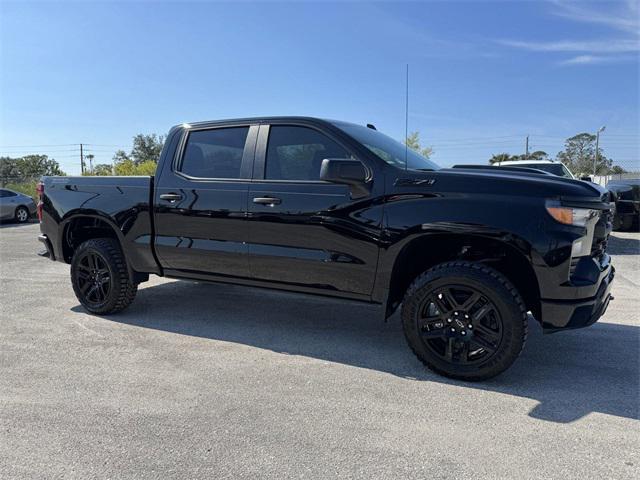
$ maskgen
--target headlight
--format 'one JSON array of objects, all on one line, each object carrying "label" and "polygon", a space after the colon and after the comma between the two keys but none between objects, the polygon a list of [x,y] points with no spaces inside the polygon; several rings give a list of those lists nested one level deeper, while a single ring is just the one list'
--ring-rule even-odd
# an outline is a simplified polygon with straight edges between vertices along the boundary
[{"label": "headlight", "polygon": [[598,210],[578,208],[566,207],[559,206],[557,203],[548,203],[545,208],[553,218],[560,223],[568,225],[581,226],[585,226],[589,221],[591,219],[598,215],[599,211]]}]

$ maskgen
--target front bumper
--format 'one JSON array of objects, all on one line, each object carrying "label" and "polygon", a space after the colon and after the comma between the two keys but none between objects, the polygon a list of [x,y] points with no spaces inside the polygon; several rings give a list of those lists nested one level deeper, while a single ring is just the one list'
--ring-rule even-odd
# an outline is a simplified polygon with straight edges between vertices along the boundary
[{"label": "front bumper", "polygon": [[613,298],[610,292],[613,280],[615,276],[615,268],[611,265],[601,279],[595,296],[590,298],[577,300],[541,300],[541,310],[543,321],[543,326],[545,333],[568,329],[575,329],[589,326],[596,322],[605,312],[610,302]]}]

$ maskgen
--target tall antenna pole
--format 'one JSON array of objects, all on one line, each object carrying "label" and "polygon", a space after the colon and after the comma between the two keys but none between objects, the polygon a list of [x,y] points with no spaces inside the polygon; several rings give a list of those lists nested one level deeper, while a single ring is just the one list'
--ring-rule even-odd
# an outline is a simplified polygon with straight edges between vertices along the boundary
[{"label": "tall antenna pole", "polygon": [[408,168],[408,124],[409,92],[409,63],[406,66],[406,91],[405,114],[405,172]]},{"label": "tall antenna pole", "polygon": [[525,155],[525,160],[527,160],[529,156],[529,135],[527,135],[526,138]]}]

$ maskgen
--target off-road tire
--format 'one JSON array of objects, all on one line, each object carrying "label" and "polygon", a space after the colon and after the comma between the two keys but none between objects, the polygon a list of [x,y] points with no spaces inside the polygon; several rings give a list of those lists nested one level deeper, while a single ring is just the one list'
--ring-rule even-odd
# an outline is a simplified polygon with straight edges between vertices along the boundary
[{"label": "off-road tire", "polygon": [[[401,315],[405,337],[416,356],[431,370],[446,377],[470,381],[480,381],[494,377],[510,367],[523,350],[528,330],[527,310],[520,294],[511,282],[499,272],[481,263],[462,261],[454,261],[437,265],[418,276],[408,289],[404,297]],[[459,364],[447,361],[433,352],[429,347],[419,324],[420,310],[438,288],[447,288],[448,285],[459,286],[475,289],[485,299],[492,302],[501,319],[501,338],[495,352],[484,361],[473,365]]]},{"label": "off-road tire", "polygon": [[[71,262],[71,280],[75,295],[85,309],[91,313],[100,314],[109,314],[118,312],[129,306],[135,298],[137,291],[137,285],[131,281],[128,271],[125,258],[117,241],[110,238],[99,238],[85,241],[76,249]],[[108,270],[109,280],[109,288],[103,301],[97,301],[87,297],[88,289],[82,289],[86,284],[81,276],[86,274],[86,266],[80,264],[90,256],[98,256],[102,263],[103,270]]]}]

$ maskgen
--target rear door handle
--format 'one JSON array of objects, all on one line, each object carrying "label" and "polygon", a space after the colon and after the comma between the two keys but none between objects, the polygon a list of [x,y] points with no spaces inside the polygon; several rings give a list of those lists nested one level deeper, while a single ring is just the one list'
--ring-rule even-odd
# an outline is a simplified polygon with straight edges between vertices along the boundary
[{"label": "rear door handle", "polygon": [[183,199],[181,194],[173,193],[165,193],[167,194],[162,194],[158,197],[162,200],[173,202],[176,201]]},{"label": "rear door handle", "polygon": [[281,203],[281,199],[273,197],[257,197],[253,198],[253,203],[257,204],[273,206]]}]

